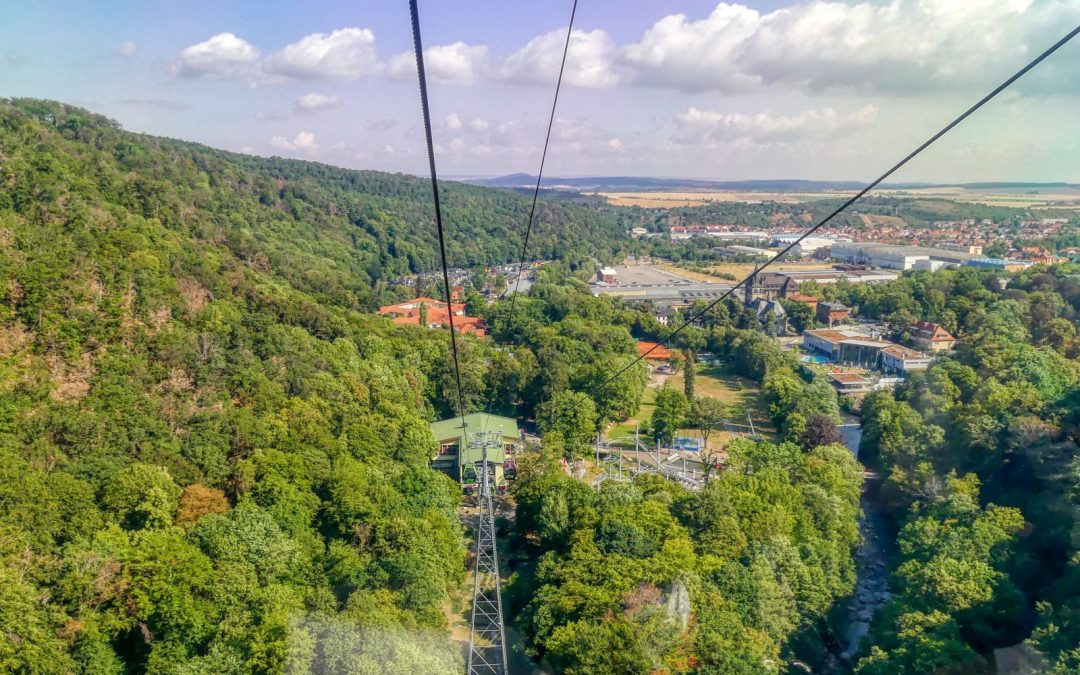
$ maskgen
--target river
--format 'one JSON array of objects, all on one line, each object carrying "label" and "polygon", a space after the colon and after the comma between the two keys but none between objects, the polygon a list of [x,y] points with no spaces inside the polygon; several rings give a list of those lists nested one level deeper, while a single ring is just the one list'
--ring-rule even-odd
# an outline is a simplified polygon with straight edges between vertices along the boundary
[{"label": "river", "polygon": [[[864,485],[861,501],[863,516],[859,524],[862,542],[856,552],[856,563],[857,577],[854,591],[845,608],[846,620],[837,637],[842,647],[838,661],[847,662],[857,653],[861,639],[865,636],[875,615],[889,598],[887,556],[890,544],[887,540],[888,529],[883,511],[868,494],[872,478],[868,476]],[[846,445],[858,459],[862,433],[860,421],[852,415],[839,428]],[[838,662],[834,672],[842,672]]]}]

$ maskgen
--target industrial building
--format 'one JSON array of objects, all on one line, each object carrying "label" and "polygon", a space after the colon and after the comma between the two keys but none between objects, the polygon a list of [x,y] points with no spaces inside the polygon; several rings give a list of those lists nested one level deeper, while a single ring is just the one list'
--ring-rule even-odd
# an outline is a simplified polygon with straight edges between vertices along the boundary
[{"label": "industrial building", "polygon": [[716,247],[713,250],[723,255],[734,257],[744,256],[754,258],[768,258],[773,256],[775,252],[770,250],[736,244],[722,247]]},{"label": "industrial building", "polygon": [[[812,254],[820,249],[832,247],[836,242],[833,238],[814,236],[808,236],[792,248],[791,253],[797,255],[806,256]],[[775,234],[772,238],[773,245],[779,247],[785,247],[798,240],[801,234]]]},{"label": "industrial building", "polygon": [[496,432],[500,441],[497,447],[488,448],[488,460],[496,465],[495,483],[500,485],[504,478],[504,466],[520,449],[521,435],[516,421],[510,418],[482,413],[473,413],[462,417],[458,416],[433,423],[430,427],[437,442],[437,450],[431,461],[432,468],[443,471],[463,485],[473,484],[477,481],[473,463],[483,460],[483,448],[469,442],[471,435],[483,432]]},{"label": "industrial building", "polygon": [[782,273],[798,283],[809,281],[814,281],[819,284],[834,284],[843,279],[850,283],[882,283],[899,279],[899,273],[895,271],[871,269],[864,266],[839,265],[831,270],[793,270]]},{"label": "industrial building", "polygon": [[1018,272],[1032,266],[1031,262],[1003,259],[976,257],[967,262],[967,265],[972,267],[992,269],[1004,272]]},{"label": "industrial building", "polygon": [[853,263],[870,265],[889,269],[904,270],[915,269],[918,262],[924,260],[956,265],[964,264],[977,257],[973,254],[963,251],[913,246],[890,245],[865,242],[837,242],[831,248],[831,256],[835,259]]}]

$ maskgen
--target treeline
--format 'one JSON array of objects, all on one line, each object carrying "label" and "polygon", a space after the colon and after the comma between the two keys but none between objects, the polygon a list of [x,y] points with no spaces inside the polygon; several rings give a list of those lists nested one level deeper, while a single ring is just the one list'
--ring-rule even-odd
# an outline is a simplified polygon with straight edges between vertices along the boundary
[{"label": "treeline", "polygon": [[881,497],[900,531],[898,557],[892,570],[893,595],[873,626],[857,670],[861,673],[957,671],[989,672],[992,650],[1026,642],[1043,653],[1048,672],[1075,672],[1080,666],[1080,565],[1080,500],[1080,457],[1077,404],[1080,399],[1080,367],[1072,357],[1076,354],[1075,326],[1080,299],[1071,267],[1035,268],[1008,279],[964,270],[906,275],[902,280],[867,290],[841,289],[839,294],[886,318],[909,311],[914,317],[944,321],[961,339],[954,357],[940,359],[924,374],[913,374],[902,389],[872,394],[862,405],[864,457],[879,467],[884,478]]}]

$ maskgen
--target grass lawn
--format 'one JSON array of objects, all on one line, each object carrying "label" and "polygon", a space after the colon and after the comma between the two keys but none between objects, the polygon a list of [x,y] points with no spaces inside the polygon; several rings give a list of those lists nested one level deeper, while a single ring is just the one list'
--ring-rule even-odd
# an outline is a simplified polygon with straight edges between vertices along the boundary
[{"label": "grass lawn", "polygon": [[610,426],[603,437],[609,440],[616,440],[631,439],[624,444],[628,447],[632,446],[632,440],[636,426],[642,421],[651,418],[655,407],[656,389],[658,378],[653,376],[643,394],[641,407],[636,415],[632,416],[626,421]]},{"label": "grass lawn", "polygon": [[[710,366],[695,364],[697,376],[695,382],[697,396],[708,396],[716,398],[733,409],[731,422],[746,425],[746,413],[749,412],[755,428],[763,436],[770,439],[775,438],[776,432],[761,396],[760,387],[756,382],[731,373],[724,365]],[[651,418],[655,405],[655,391],[663,382],[681,391],[684,385],[684,375],[680,373],[664,377],[653,376],[643,396],[643,403],[637,415],[624,422],[610,426],[604,437],[614,441],[633,437],[635,427],[640,421]],[[720,448],[729,441],[733,434],[721,430],[712,432],[709,441],[710,448]],[[688,429],[679,434],[700,438],[698,430]]]}]

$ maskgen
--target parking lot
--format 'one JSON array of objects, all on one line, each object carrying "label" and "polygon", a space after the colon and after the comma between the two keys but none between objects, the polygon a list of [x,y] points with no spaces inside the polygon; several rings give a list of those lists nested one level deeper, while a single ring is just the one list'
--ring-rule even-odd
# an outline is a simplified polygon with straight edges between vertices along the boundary
[{"label": "parking lot", "polygon": [[658,285],[668,285],[692,282],[689,278],[648,265],[625,265],[614,267],[619,281],[619,286]]}]

